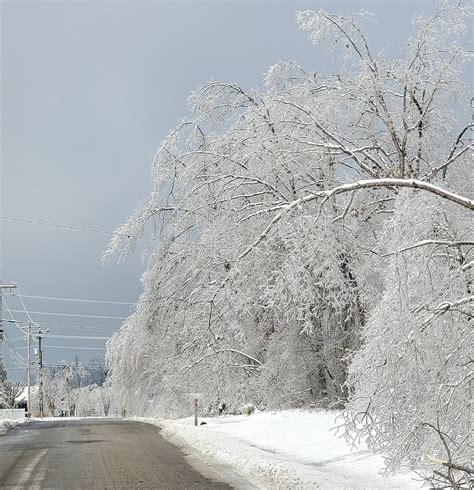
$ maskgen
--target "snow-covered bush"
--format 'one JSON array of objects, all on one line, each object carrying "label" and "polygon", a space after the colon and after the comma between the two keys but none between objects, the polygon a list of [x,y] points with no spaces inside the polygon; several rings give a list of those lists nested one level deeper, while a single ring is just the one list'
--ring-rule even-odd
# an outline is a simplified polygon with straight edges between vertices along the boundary
[{"label": "snow-covered bush", "polygon": [[242,406],[242,413],[246,415],[251,415],[256,411],[256,407],[252,404],[246,404]]}]

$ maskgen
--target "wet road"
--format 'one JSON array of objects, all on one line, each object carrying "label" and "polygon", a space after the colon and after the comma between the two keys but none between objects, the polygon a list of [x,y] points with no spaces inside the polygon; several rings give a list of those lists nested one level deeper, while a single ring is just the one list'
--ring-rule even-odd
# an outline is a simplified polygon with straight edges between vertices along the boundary
[{"label": "wet road", "polygon": [[143,423],[116,419],[89,419],[75,420],[59,419],[54,421],[36,421],[17,427],[0,437],[0,488],[77,489],[133,489],[137,488],[176,489],[227,489],[232,488],[225,484],[208,480],[189,465],[180,450],[162,438],[158,427]]}]

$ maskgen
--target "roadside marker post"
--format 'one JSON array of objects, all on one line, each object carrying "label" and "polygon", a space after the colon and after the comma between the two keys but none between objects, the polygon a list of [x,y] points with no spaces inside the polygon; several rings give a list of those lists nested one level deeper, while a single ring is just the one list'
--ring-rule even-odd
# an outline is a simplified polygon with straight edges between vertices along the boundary
[{"label": "roadside marker post", "polygon": [[194,401],[194,426],[198,426],[199,406],[199,401],[202,397],[202,393],[189,393],[189,398]]}]

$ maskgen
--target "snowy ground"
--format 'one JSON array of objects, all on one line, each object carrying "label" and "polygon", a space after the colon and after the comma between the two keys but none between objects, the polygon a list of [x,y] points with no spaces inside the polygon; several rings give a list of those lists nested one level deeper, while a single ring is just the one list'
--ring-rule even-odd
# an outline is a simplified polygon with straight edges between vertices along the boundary
[{"label": "snowy ground", "polygon": [[0,420],[0,435],[4,434],[5,433],[10,429],[15,427],[21,424],[27,423],[30,419],[24,418],[22,419],[4,419]]},{"label": "snowy ground", "polygon": [[385,477],[380,474],[383,467],[383,459],[362,448],[353,450],[330,430],[335,424],[335,413],[329,412],[282,411],[284,412],[259,413],[248,416],[228,416],[201,419],[207,424],[194,428],[193,419],[168,420],[139,418],[139,420],[161,426],[165,437],[176,444],[196,450],[200,456],[197,463],[207,467],[214,464],[232,468],[259,488],[272,489],[304,489],[308,488],[339,489],[402,489],[421,488],[421,483],[415,474],[407,473]]}]

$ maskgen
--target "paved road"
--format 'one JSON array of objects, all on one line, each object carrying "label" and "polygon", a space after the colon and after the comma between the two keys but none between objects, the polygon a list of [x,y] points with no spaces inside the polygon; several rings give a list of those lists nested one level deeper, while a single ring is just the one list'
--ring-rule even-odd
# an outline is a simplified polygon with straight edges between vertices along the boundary
[{"label": "paved road", "polygon": [[75,420],[59,419],[55,421],[32,422],[16,428],[0,438],[0,488],[79,489],[137,489],[142,488],[165,489],[230,489],[227,485],[206,479],[188,464],[182,452],[160,436],[158,427],[142,423],[115,419],[89,419]]}]

